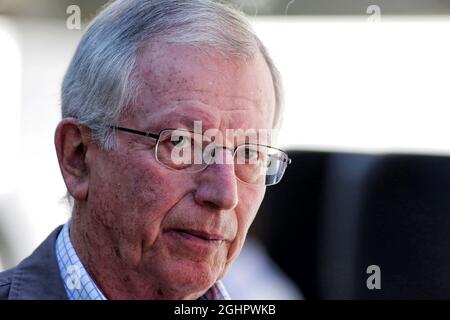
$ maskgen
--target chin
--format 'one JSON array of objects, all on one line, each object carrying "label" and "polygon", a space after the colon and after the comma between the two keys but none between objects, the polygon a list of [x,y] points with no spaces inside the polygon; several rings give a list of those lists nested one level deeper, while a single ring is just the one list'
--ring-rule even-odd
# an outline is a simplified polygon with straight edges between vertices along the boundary
[{"label": "chin", "polygon": [[170,270],[166,270],[166,278],[171,283],[170,287],[176,291],[183,292],[187,295],[198,293],[198,297],[206,291],[218,280],[222,273],[221,270],[216,270],[209,264],[205,262],[185,261],[179,261],[170,267]]}]

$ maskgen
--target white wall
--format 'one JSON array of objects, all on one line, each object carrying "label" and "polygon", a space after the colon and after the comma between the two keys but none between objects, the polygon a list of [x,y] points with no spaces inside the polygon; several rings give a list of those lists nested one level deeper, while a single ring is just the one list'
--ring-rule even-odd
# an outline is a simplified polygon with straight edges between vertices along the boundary
[{"label": "white wall", "polygon": [[375,152],[394,151],[450,154],[450,128],[448,124],[450,117],[450,97],[449,92],[450,58],[450,22],[429,19],[425,21],[415,19],[371,23],[364,21],[297,20],[284,18],[275,20],[261,18],[255,20],[255,27],[272,53],[284,78],[286,90],[286,109],[284,126],[279,140],[286,146],[295,146],[311,149],[338,149]]}]

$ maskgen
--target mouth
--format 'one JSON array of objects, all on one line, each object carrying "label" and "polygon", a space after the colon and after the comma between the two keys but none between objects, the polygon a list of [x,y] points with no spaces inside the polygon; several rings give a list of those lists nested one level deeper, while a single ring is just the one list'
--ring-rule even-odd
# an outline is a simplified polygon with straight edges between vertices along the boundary
[{"label": "mouth", "polygon": [[225,237],[219,234],[216,234],[203,231],[187,229],[172,229],[171,231],[177,234],[177,235],[185,240],[210,245],[218,246],[222,244],[226,239]]}]

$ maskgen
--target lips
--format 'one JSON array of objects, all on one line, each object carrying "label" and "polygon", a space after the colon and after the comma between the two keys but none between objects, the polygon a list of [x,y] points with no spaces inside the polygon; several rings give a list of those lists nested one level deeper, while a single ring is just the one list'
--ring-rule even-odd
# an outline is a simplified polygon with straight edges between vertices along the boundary
[{"label": "lips", "polygon": [[219,234],[211,233],[204,231],[188,229],[175,229],[173,230],[183,235],[184,235],[198,238],[205,241],[212,241],[221,242],[227,239],[223,236]]},{"label": "lips", "polygon": [[187,240],[196,241],[201,241],[210,244],[218,245],[223,244],[221,243],[227,239],[222,235],[205,231],[188,229],[172,229],[171,231],[175,232],[176,233],[180,236]]}]

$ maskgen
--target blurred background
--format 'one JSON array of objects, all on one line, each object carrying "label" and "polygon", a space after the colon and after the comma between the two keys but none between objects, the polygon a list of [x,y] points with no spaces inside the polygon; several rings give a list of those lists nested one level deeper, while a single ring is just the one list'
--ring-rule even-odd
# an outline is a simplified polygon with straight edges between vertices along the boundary
[{"label": "blurred background", "polygon": [[[450,187],[450,96],[448,86],[450,71],[450,0],[391,0],[379,1],[338,0],[228,1],[248,14],[256,31],[268,48],[282,74],[285,87],[285,107],[284,122],[279,139],[280,146],[289,150],[294,161],[281,184],[269,189],[245,250],[225,280],[234,298],[372,299],[385,298],[450,298],[450,231],[450,205],[447,194]],[[53,144],[53,134],[60,117],[60,87],[63,76],[80,38],[89,22],[106,2],[98,0],[0,0],[0,216],[0,271],[15,265],[28,255],[56,226],[65,222],[70,216],[69,206],[64,201],[65,187],[59,171]],[[369,289],[366,281],[370,275],[367,271],[369,265],[378,265],[381,271],[381,289]]]}]

